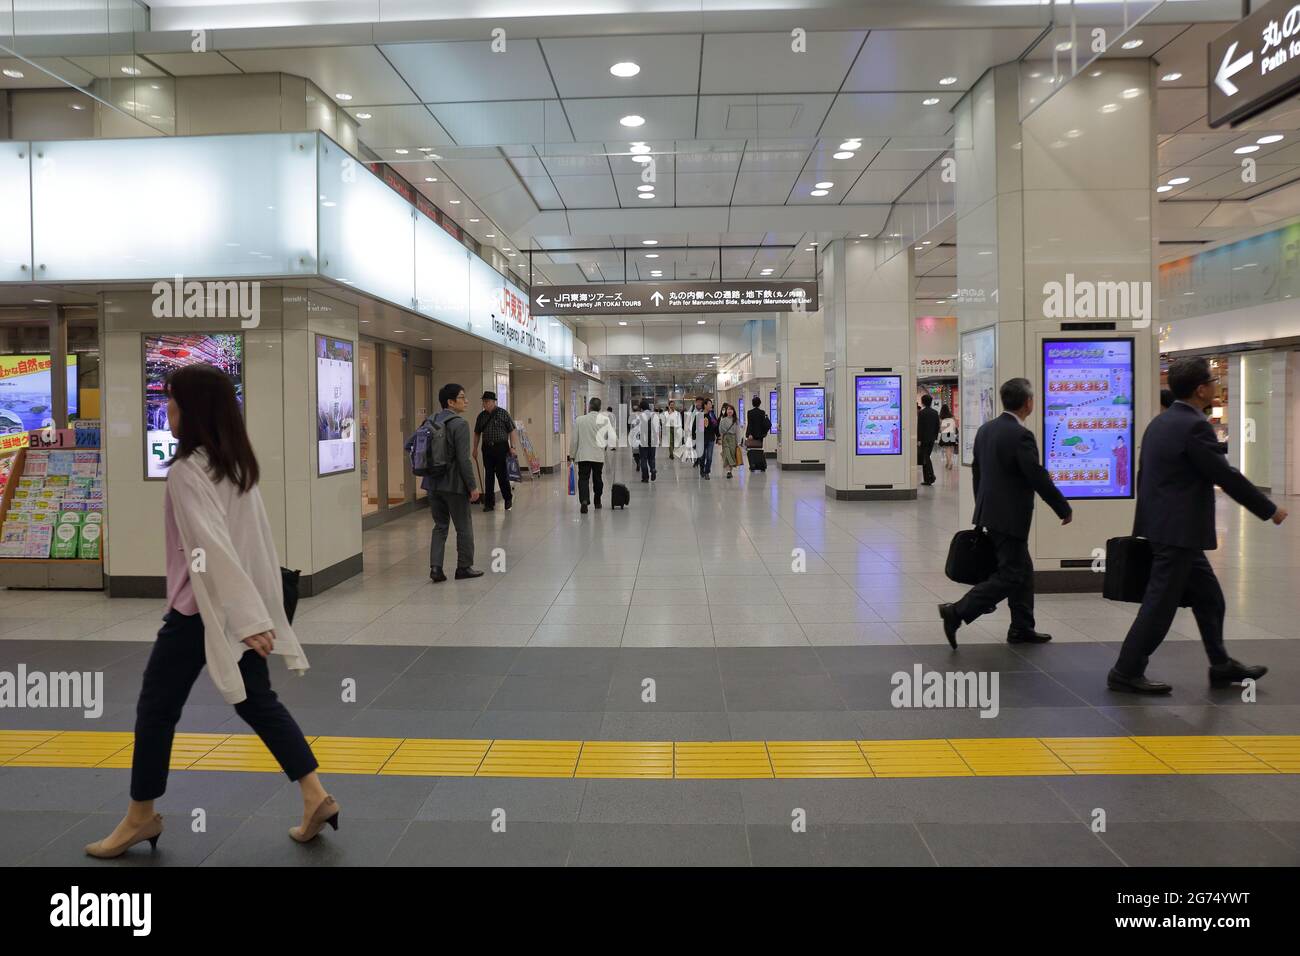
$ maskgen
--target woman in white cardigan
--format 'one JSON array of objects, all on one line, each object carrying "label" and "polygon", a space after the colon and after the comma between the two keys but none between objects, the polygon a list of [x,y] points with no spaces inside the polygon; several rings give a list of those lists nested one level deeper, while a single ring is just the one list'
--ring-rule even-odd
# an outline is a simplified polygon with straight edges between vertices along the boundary
[{"label": "woman in white cardigan", "polygon": [[179,444],[168,473],[164,505],[168,609],[145,671],[137,709],[129,807],[125,818],[108,837],[85,847],[91,857],[114,858],[146,839],[155,848],[164,825],[152,805],[165,789],[175,728],[190,690],[205,664],[221,695],[254,730],[302,792],[304,809],[301,825],[290,828],[290,836],[301,843],[313,839],[327,823],[337,829],[339,806],[324,790],[316,772],[318,764],[300,728],[271,688],[267,660],[272,652],[286,656],[289,668],[303,674],[309,665],[284,611],[282,578],[268,520],[257,486],[259,472],[230,379],[212,366],[194,365],[175,370],[167,379],[168,423]]}]

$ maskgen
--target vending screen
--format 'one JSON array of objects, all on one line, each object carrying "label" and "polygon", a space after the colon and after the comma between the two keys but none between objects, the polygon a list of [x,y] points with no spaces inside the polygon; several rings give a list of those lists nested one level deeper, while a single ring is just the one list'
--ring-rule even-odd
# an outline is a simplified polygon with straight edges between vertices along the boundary
[{"label": "vending screen", "polygon": [[1130,338],[1105,339],[1050,339],[1043,342],[1042,436],[1045,466],[1066,498],[1077,499],[1129,498],[1133,496],[1134,394],[1134,340]]}]

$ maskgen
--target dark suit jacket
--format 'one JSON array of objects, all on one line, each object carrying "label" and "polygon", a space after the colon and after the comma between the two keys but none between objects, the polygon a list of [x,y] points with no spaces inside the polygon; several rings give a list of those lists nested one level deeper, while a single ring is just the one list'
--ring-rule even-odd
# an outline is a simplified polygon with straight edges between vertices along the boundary
[{"label": "dark suit jacket", "polygon": [[918,419],[917,438],[919,444],[933,444],[938,438],[940,430],[940,422],[939,413],[932,407],[921,407],[918,412]]},{"label": "dark suit jacket", "polygon": [[770,431],[771,423],[763,409],[756,407],[751,407],[747,414],[746,437],[760,439],[764,439]]},{"label": "dark suit jacket", "polygon": [[1231,497],[1261,519],[1270,519],[1278,507],[1226,460],[1226,447],[1219,442],[1207,418],[1186,402],[1178,401],[1150,422],[1145,431],[1140,452],[1134,534],[1157,543],[1192,549],[1211,550],[1217,547],[1214,486],[1219,485]]},{"label": "dark suit jacket", "polygon": [[975,436],[972,473],[976,504],[973,519],[975,525],[1027,541],[1032,520],[1035,491],[1062,520],[1072,513],[1071,508],[1042,465],[1034,435],[1012,413],[1004,413],[982,425]]}]

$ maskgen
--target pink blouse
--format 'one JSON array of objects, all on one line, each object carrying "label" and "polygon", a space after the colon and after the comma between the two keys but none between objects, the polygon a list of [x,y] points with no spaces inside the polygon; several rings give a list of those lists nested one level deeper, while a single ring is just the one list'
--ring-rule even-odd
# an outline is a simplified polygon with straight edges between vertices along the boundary
[{"label": "pink blouse", "polygon": [[165,495],[166,590],[167,606],[185,615],[193,615],[200,612],[189,580],[189,563],[181,541],[178,527],[174,516],[170,494],[168,490]]}]

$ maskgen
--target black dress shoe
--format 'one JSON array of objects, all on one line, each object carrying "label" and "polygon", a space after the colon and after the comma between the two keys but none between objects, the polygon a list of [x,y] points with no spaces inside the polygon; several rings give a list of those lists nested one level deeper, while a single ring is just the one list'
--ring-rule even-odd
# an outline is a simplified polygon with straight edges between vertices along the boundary
[{"label": "black dress shoe", "polygon": [[1034,630],[1013,630],[1008,630],[1007,639],[1008,643],[1013,644],[1029,643],[1042,644],[1051,641],[1052,637],[1048,634]]},{"label": "black dress shoe", "polygon": [[597,498],[594,503],[594,507],[598,510],[602,509],[601,501]]},{"label": "black dress shoe", "polygon": [[1166,683],[1149,680],[1143,676],[1135,677],[1124,676],[1111,668],[1107,676],[1107,685],[1110,690],[1145,695],[1163,695],[1171,693],[1173,687]]},{"label": "black dress shoe", "polygon": [[943,624],[943,629],[948,642],[953,649],[957,648],[956,632],[963,622],[957,613],[954,605],[950,603],[938,604],[938,608]]},{"label": "black dress shoe", "polygon": [[1224,688],[1236,683],[1240,683],[1247,679],[1257,680],[1268,672],[1268,667],[1261,665],[1245,665],[1232,658],[1224,664],[1209,666],[1209,678],[1211,686],[1215,688]]},{"label": "black dress shoe", "polygon": [[483,576],[485,572],[472,567],[460,568],[458,567],[455,572],[455,579],[464,579],[475,578]]},{"label": "black dress shoe", "polygon": [[504,503],[504,510],[509,511],[512,507],[512,500],[509,500]]},{"label": "black dress shoe", "polygon": [[582,503],[580,508],[581,514],[588,514],[588,503]]},{"label": "black dress shoe", "polygon": [[441,567],[432,567],[430,573],[430,579],[435,583],[439,583],[444,581],[447,579]]}]

